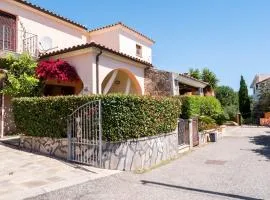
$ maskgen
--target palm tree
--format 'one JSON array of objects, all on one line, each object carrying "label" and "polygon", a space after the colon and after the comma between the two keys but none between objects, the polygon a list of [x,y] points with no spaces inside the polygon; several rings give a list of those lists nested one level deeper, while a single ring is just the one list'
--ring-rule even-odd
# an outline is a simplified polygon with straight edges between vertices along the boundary
[{"label": "palm tree", "polygon": [[215,89],[217,87],[217,83],[219,82],[218,78],[217,78],[215,73],[211,71],[207,68],[204,68],[202,71],[201,79],[205,82],[206,82],[210,85],[212,89]]}]

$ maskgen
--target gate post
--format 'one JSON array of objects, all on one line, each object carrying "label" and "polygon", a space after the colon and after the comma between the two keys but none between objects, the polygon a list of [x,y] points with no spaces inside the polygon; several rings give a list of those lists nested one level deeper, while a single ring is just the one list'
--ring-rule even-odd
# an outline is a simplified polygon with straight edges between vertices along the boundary
[{"label": "gate post", "polygon": [[99,122],[98,120],[99,128],[99,166],[101,169],[102,165],[102,107],[101,100],[99,100]]},{"label": "gate post", "polygon": [[189,129],[189,141],[190,149],[194,148],[193,147],[193,125],[192,121],[194,121],[192,119],[188,119]]},{"label": "gate post", "polygon": [[67,128],[67,138],[68,142],[67,140],[68,149],[67,156],[67,160],[72,160],[71,156],[72,152],[71,147],[71,133],[69,121],[68,119]]}]

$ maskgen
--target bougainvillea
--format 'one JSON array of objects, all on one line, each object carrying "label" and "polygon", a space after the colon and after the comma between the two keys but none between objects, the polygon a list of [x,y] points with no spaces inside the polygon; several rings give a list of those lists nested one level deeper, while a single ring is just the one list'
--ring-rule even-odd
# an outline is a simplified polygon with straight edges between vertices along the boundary
[{"label": "bougainvillea", "polygon": [[72,66],[68,63],[65,61],[59,59],[57,60],[48,60],[40,61],[36,69],[36,75],[37,75],[39,79],[45,80],[54,79],[52,80],[65,81],[74,81],[79,80],[79,77],[76,71],[73,66]]}]

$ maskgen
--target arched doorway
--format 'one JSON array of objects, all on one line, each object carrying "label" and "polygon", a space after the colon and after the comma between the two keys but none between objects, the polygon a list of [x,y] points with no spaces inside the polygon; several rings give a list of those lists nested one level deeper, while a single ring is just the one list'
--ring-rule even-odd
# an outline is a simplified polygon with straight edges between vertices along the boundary
[{"label": "arched doorway", "polygon": [[123,69],[116,69],[112,71],[111,71],[104,79],[102,83],[102,94],[114,93],[133,94],[141,95],[142,93],[141,87],[140,86],[135,76],[129,70]]}]

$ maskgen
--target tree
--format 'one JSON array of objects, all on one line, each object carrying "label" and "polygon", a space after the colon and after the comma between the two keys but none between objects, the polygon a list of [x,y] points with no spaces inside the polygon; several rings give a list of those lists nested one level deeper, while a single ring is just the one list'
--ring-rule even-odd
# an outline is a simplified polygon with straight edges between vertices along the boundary
[{"label": "tree", "polygon": [[239,109],[238,102],[238,95],[231,87],[227,86],[220,86],[215,89],[216,97],[221,103],[221,104],[223,107],[225,115],[228,120],[235,120],[237,114]]},{"label": "tree", "polygon": [[204,68],[202,71],[201,79],[205,82],[206,82],[210,85],[212,89],[215,89],[217,87],[217,83],[219,82],[218,78],[217,78],[215,73],[211,71],[207,68]]},{"label": "tree", "polygon": [[23,54],[17,57],[16,57],[12,55],[8,55],[7,57],[1,59],[1,68],[6,70],[7,71],[6,76],[7,77],[5,81],[4,86],[1,90],[1,92],[7,95],[9,95],[13,97],[34,96],[35,96],[40,92],[39,89],[39,79],[36,78],[35,73],[35,69],[37,65],[36,61],[29,55],[27,54]]},{"label": "tree", "polygon": [[194,78],[199,79],[201,79],[201,73],[199,69],[197,67],[196,69],[190,68],[189,71],[189,75]]},{"label": "tree", "polygon": [[218,87],[217,87],[215,91],[216,97],[220,102],[223,107],[225,106],[234,105],[238,105],[238,97],[237,93],[233,90],[234,89],[228,86],[220,86]]},{"label": "tree", "polygon": [[248,95],[248,91],[246,83],[242,75],[241,76],[240,85],[239,94],[238,92],[239,100],[239,110],[242,115],[244,119],[249,118],[251,115],[250,103],[250,99]]}]

